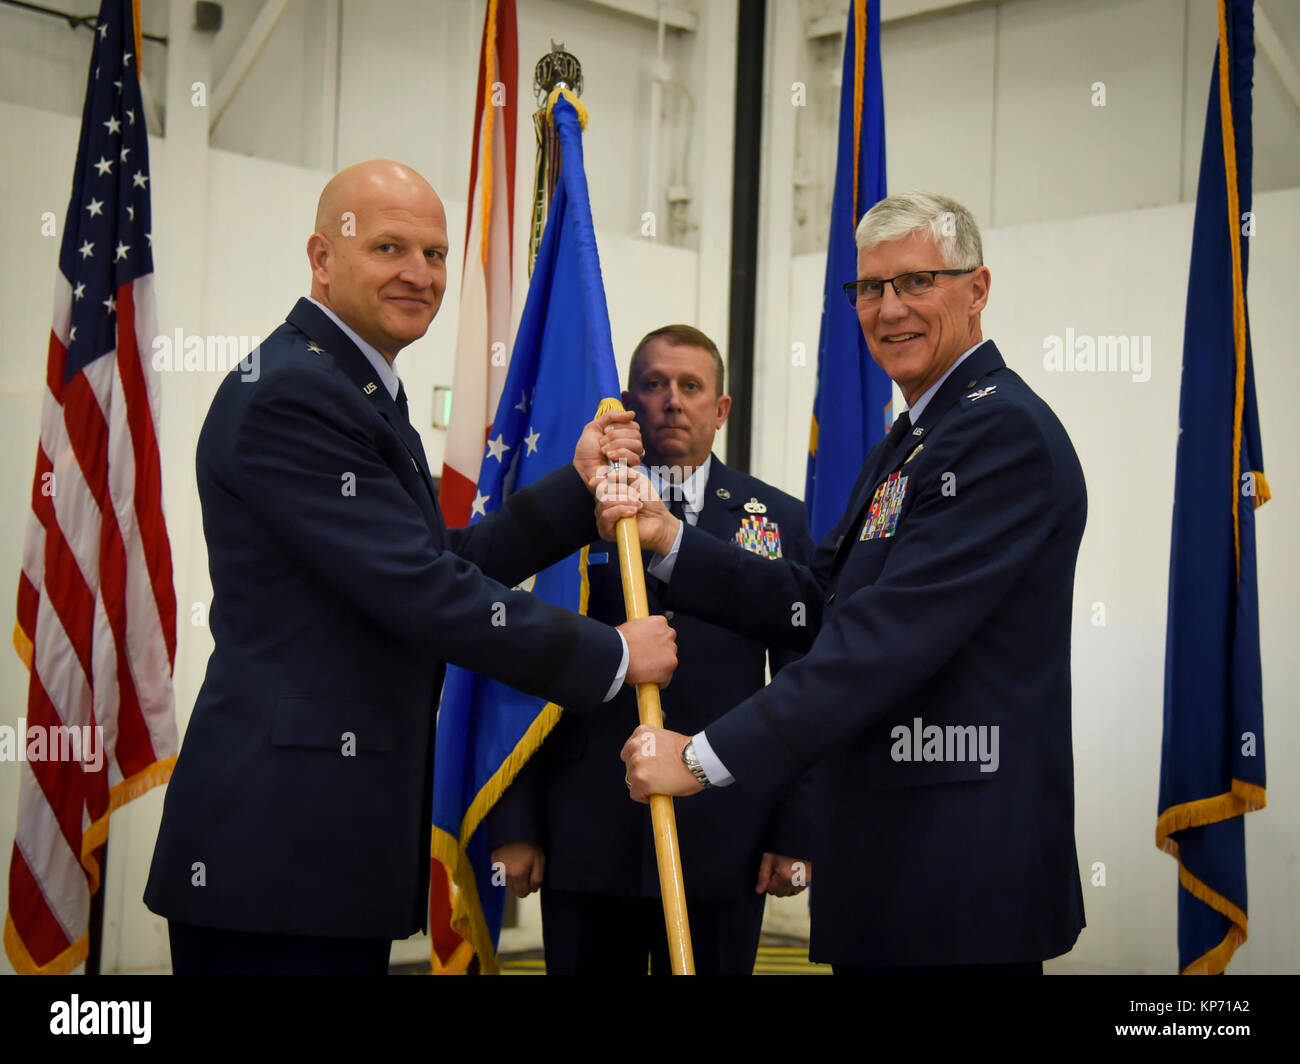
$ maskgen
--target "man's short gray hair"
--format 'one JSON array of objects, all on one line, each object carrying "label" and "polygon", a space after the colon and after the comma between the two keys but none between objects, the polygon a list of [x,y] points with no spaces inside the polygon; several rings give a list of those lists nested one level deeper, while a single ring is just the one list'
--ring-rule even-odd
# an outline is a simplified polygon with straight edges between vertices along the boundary
[{"label": "man's short gray hair", "polygon": [[971,212],[959,203],[945,196],[924,192],[911,192],[881,199],[863,216],[856,230],[856,243],[859,252],[928,229],[940,252],[946,268],[971,269],[983,265],[981,240],[978,226]]}]

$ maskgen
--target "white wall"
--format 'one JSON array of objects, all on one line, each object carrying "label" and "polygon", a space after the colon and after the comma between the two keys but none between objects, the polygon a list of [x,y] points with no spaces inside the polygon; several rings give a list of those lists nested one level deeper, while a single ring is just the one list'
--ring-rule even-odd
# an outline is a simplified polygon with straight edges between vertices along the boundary
[{"label": "white wall", "polygon": [[[882,52],[889,191],[940,187],[972,209],[987,227],[1177,203],[1193,199],[1217,32],[1217,4],[1206,0],[1012,0],[1001,3],[961,3],[925,17],[895,18],[916,8],[915,0],[882,0]],[[782,105],[772,118],[797,125],[798,171],[805,184],[794,193],[794,251],[825,248],[838,113],[842,35],[803,40],[811,16],[832,11],[842,32],[844,4],[822,0],[772,0],[770,18],[789,21],[780,48],[789,76],[771,78]],[[1300,109],[1287,93],[1267,52],[1261,46],[1256,55],[1254,85],[1254,189],[1262,191],[1300,186]],[[1300,7],[1290,0],[1263,0],[1256,8],[1276,29],[1293,62],[1300,51]],[[795,80],[807,86],[807,106],[791,106],[788,86]],[[773,197],[788,196],[786,188],[773,188]],[[1104,100],[1092,87],[1104,85]]]},{"label": "white wall", "polygon": [[[891,188],[928,185],[964,198],[982,221],[994,285],[986,326],[1014,367],[1053,405],[1072,434],[1088,479],[1091,511],[1076,582],[1075,731],[1080,860],[1107,862],[1107,887],[1085,887],[1090,928],[1057,970],[1170,971],[1174,965],[1175,863],[1154,849],[1166,576],[1181,335],[1194,182],[1213,34],[1196,5],[1172,0],[1020,0],[885,24],[885,66]],[[377,154],[398,157],[420,168],[445,195],[453,245],[462,240],[481,0],[343,2],[338,6],[337,124],[320,103],[329,75],[323,26],[294,0],[214,135],[217,151],[203,147],[207,116],[188,104],[192,79],[216,84],[259,6],[256,0],[227,2],[227,30],[213,42],[186,30],[193,6],[183,0],[144,0],[148,28],[171,35],[169,48],[146,44],[146,73],[167,117],[166,138],[151,141],[160,330],[266,336],[308,284],[303,249],[320,187],[333,167]],[[616,349],[624,362],[643,331],[672,319],[697,322],[725,346],[736,0],[701,3],[699,34],[668,34],[667,55],[693,106],[678,98],[667,131],[691,142],[684,166],[693,228],[679,246],[641,238],[654,25],[580,0],[519,0],[521,80],[527,98],[532,64],[554,36],[582,58],[592,119],[585,148]],[[65,212],[88,46],[60,24],[0,8],[0,222],[9,238],[0,261],[0,438],[10,456],[0,470],[0,569],[16,581],[34,457],[57,241],[39,235],[41,212]],[[1282,404],[1297,384],[1291,358],[1300,191],[1258,193],[1250,293],[1265,456],[1275,499],[1258,515],[1264,674],[1272,781],[1269,809],[1248,817],[1252,934],[1233,971],[1300,971],[1300,926],[1292,912],[1297,887],[1296,786],[1284,772],[1297,753],[1294,670],[1284,648],[1295,640],[1296,571],[1283,552],[1297,493],[1288,462],[1299,441]],[[816,200],[834,162],[820,133],[838,104],[824,68],[839,66],[839,42],[802,47],[807,4],[770,0],[754,472],[801,496],[815,366],[791,366],[791,343],[803,342],[815,363],[825,225]],[[211,645],[206,629],[190,625],[191,607],[210,596],[193,476],[194,440],[218,376],[174,373],[163,380],[162,466],[181,620],[176,677],[178,717],[187,720]],[[109,971],[165,967],[165,928],[139,902],[161,811],[161,789],[129,805],[113,819],[104,960]],[[1047,374],[1041,366],[1043,336],[1064,331],[1151,335],[1155,362],[1150,382]],[[1300,184],[1297,117],[1262,57],[1256,69],[1256,182]],[[449,383],[458,291],[455,271],[442,311],[427,336],[398,359],[417,425],[430,425],[432,386]],[[520,121],[517,232],[520,309],[533,134],[529,120]],[[0,652],[0,723],[12,723],[25,705],[26,675],[15,656]],[[15,766],[0,763],[0,857],[7,856],[18,792]],[[773,926],[798,930],[804,918],[802,898],[774,907]],[[816,116],[792,109],[788,84],[807,78]],[[1105,114],[1087,104],[1087,84],[1108,80]],[[423,429],[432,464],[441,463],[441,435]],[[1107,626],[1089,624],[1092,602],[1107,604]]]}]

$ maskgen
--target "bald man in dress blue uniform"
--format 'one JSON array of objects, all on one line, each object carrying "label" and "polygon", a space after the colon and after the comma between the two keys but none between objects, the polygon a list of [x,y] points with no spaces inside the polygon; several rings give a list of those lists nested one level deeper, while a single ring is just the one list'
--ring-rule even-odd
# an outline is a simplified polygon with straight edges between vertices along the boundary
[{"label": "bald man in dress blue uniform", "polygon": [[[168,921],[175,973],[385,973],[391,940],[408,936],[426,924],[435,712],[447,661],[473,669],[522,690],[597,711],[628,680],[668,681],[675,659],[672,633],[662,616],[613,629],[509,588],[589,542],[596,526],[587,480],[613,457],[638,460],[641,438],[619,413],[587,425],[575,450],[575,462],[511,497],[500,511],[467,530],[445,528],[425,454],[394,365],[397,353],[426,332],[446,289],[447,231],[442,202],[418,173],[395,162],[377,160],[347,168],[326,184],[308,246],[312,291],[260,347],[260,374],[231,373],[218,389],[198,440],[197,479],[214,596],[210,617],[214,648],[167,793],[144,901]],[[508,608],[508,627],[490,623],[502,603]]]}]

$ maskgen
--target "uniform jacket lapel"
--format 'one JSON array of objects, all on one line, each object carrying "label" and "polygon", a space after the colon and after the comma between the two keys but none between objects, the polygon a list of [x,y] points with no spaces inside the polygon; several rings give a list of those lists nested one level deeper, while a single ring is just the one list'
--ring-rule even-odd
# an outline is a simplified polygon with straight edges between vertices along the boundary
[{"label": "uniform jacket lapel", "polygon": [[[697,526],[719,538],[730,538],[740,520],[734,515],[746,500],[740,498],[741,488],[737,475],[720,461],[716,455],[712,455],[708,481],[705,486],[702,502],[702,507],[697,520]],[[719,495],[719,491],[726,492],[725,497]]]},{"label": "uniform jacket lapel", "polygon": [[942,419],[957,403],[961,397],[981,385],[983,378],[1005,367],[1005,363],[992,340],[983,343],[951,374],[926,406],[908,438],[887,461],[886,466],[879,471],[875,479],[877,483],[901,466],[916,449],[918,444],[922,445],[935,430]]},{"label": "uniform jacket lapel", "polygon": [[890,456],[901,448],[906,450],[906,445],[884,437],[872,448],[864,462],[863,470],[845,513],[853,515],[848,525],[844,527],[837,545],[831,571],[833,579],[838,572],[853,545],[856,535],[856,530],[861,524],[867,507],[884,473],[884,468],[890,461]]},{"label": "uniform jacket lapel", "polygon": [[1005,363],[992,340],[983,343],[950,375],[925,407],[920,418],[907,435],[891,448],[885,439],[870,453],[863,467],[871,470],[870,474],[862,478],[851,500],[852,521],[845,530],[839,543],[832,567],[832,581],[838,573],[855,541],[867,507],[882,481],[900,468],[936,429],[942,419],[961,397],[980,385],[984,377],[1006,367]]},{"label": "uniform jacket lapel", "polygon": [[332,357],[337,365],[385,421],[409,456],[424,490],[415,496],[441,545],[445,526],[437,501],[426,457],[419,436],[382,383],[377,380],[374,368],[352,341],[333,321],[309,300],[301,298],[285,319],[302,332],[326,354]]}]

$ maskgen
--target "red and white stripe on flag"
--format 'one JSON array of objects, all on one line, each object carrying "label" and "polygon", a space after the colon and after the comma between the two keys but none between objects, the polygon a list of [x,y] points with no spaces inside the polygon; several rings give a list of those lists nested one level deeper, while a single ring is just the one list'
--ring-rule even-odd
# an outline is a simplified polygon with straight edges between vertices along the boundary
[{"label": "red and white stripe on flag", "polygon": [[87,957],[90,898],[100,885],[99,850],[107,839],[110,812],[169,777],[179,745],[172,685],[177,620],[171,558],[161,499],[161,471],[157,434],[160,382],[150,362],[155,325],[147,137],[137,74],[139,42],[129,0],[104,0],[97,22],[78,155],[60,255],[35,474],[18,593],[14,646],[30,669],[25,725],[16,734],[20,789],[4,939],[7,956],[20,973],[65,973]]},{"label": "red and white stripe on flag", "polygon": [[[438,496],[445,520],[450,527],[468,526],[487,438],[507,374],[510,339],[518,72],[518,42],[514,0],[489,0],[481,43],[470,174],[465,248],[453,382],[453,404]],[[454,887],[450,870],[432,857],[429,911],[432,968],[435,974],[459,974],[467,968],[473,952],[451,926]]]},{"label": "red and white stripe on flag", "polygon": [[485,446],[507,373],[510,339],[518,69],[515,0],[489,0],[481,45],[470,176],[465,249],[453,381],[452,404],[439,496],[446,523],[453,528],[468,525]]}]

